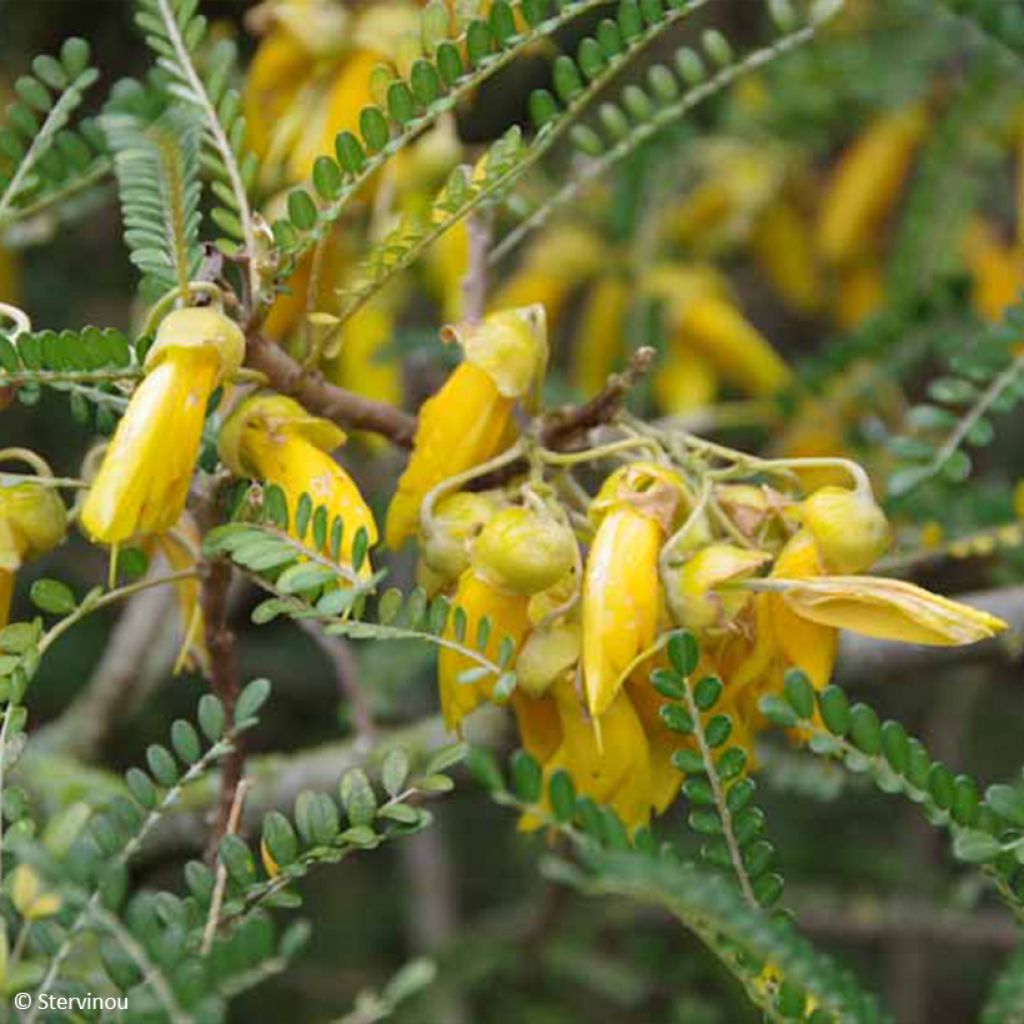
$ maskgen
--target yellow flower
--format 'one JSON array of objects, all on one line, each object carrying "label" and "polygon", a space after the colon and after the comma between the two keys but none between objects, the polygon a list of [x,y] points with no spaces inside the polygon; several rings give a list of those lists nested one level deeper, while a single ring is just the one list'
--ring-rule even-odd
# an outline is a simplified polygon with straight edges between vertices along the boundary
[{"label": "yellow flower", "polygon": [[653,464],[635,463],[611,474],[594,503],[594,511],[602,516],[587,558],[582,601],[584,679],[587,704],[594,718],[604,715],[622,686],[623,674],[638,655],[652,644],[656,633],[660,600],[658,561],[662,542],[674,519],[681,492],[673,472]]},{"label": "yellow flower", "polygon": [[511,700],[512,707],[516,716],[518,729],[523,748],[542,764],[548,761],[561,744],[563,735],[561,720],[555,700],[549,696],[534,697],[518,688],[513,693]]},{"label": "yellow flower", "polygon": [[[528,598],[523,595],[504,593],[482,578],[471,568],[462,575],[452,599],[453,613],[450,617],[444,635],[449,640],[455,639],[455,622],[454,609],[461,608],[466,616],[466,645],[474,648],[480,622],[486,617],[492,625],[484,653],[491,659],[497,659],[502,639],[508,636],[518,647],[529,627]],[[450,731],[458,729],[463,718],[491,696],[496,680],[493,674],[480,681],[460,683],[459,678],[466,672],[479,667],[479,663],[461,652],[441,646],[438,662],[438,675],[441,706],[446,726]]]},{"label": "yellow flower", "polygon": [[625,335],[625,319],[631,303],[631,290],[626,280],[618,275],[610,274],[601,277],[588,292],[580,315],[573,352],[573,383],[579,391],[586,395],[595,394],[605,386],[608,376],[615,370],[623,355]]},{"label": "yellow flower", "polygon": [[[250,476],[278,486],[283,490],[289,509],[290,526],[294,527],[295,511],[303,493],[309,493],[314,507],[325,506],[331,523],[339,516],[343,525],[340,559],[350,564],[356,534],[363,529],[370,546],[376,542],[378,535],[373,516],[353,480],[329,454],[345,441],[345,433],[330,421],[312,416],[294,399],[274,394],[260,394],[244,400],[231,414],[224,424],[219,440],[219,451],[223,462],[238,476]],[[367,559],[360,568],[360,574],[367,578],[373,571]]]},{"label": "yellow flower", "polygon": [[442,482],[486,462],[508,447],[515,435],[513,415],[516,400],[524,397],[538,385],[546,366],[547,345],[543,314],[537,307],[491,314],[479,324],[450,334],[461,344],[466,357],[436,394],[422,405],[412,454],[388,510],[385,536],[389,547],[396,548],[418,531],[421,506],[426,495]]},{"label": "yellow flower", "polygon": [[92,540],[115,544],[135,536],[163,533],[175,524],[184,508],[197,457],[208,401],[216,385],[239,369],[244,353],[245,339],[237,324],[210,308],[191,308],[171,312],[161,323],[154,343],[146,357],[146,375],[133,394],[104,457],[81,512],[81,523]]},{"label": "yellow flower", "polygon": [[818,227],[818,248],[825,259],[834,264],[846,264],[858,258],[873,247],[880,229],[899,201],[914,158],[928,125],[928,115],[924,104],[917,103],[880,116],[841,155],[826,186]]},{"label": "yellow flower", "polygon": [[810,225],[796,205],[788,200],[780,199],[768,205],[757,221],[751,234],[751,251],[754,259],[770,284],[788,308],[804,316],[812,314],[820,308],[822,300],[822,284]]},{"label": "yellow flower", "polygon": [[287,0],[272,7],[272,23],[250,66],[243,95],[243,109],[250,128],[250,142],[274,184],[282,175],[288,183],[307,179],[318,154],[334,154],[335,137],[342,131],[358,131],[360,111],[374,103],[372,75],[379,64],[394,69],[417,29],[417,9],[406,3],[380,3],[357,10],[319,0]]},{"label": "yellow flower", "polygon": [[[201,583],[197,576],[177,581],[174,585],[182,634],[182,644],[175,666],[175,671],[185,668],[197,669],[208,675],[209,665],[209,653],[206,646],[201,601]],[[172,571],[194,570],[198,562],[202,539],[197,524],[186,510],[172,530],[153,538],[153,546],[163,557]]]},{"label": "yellow flower", "polygon": [[516,661],[517,687],[532,697],[539,698],[547,693],[556,680],[575,667],[581,653],[581,629],[579,623],[572,621],[557,621],[533,630],[522,645]]},{"label": "yellow flower", "polygon": [[0,629],[7,624],[13,592],[15,574],[25,561],[44,553],[63,541],[66,531],[66,509],[55,488],[29,480],[18,484],[0,486]]},{"label": "yellow flower", "polygon": [[756,396],[770,395],[784,387],[791,378],[789,369],[770,344],[731,303],[715,296],[705,296],[683,306],[674,322],[674,343],[690,348],[709,361],[726,380],[748,394]]}]

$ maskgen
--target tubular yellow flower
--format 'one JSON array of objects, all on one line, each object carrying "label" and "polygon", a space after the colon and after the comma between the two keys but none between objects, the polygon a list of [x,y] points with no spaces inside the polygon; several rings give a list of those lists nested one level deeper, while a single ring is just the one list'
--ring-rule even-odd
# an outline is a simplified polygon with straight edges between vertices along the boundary
[{"label": "tubular yellow flower", "polygon": [[751,237],[751,251],[755,261],[767,280],[787,307],[800,315],[811,315],[820,308],[822,300],[822,284],[810,226],[796,205],[785,199],[778,199],[765,209],[755,225]]},{"label": "tubular yellow flower", "polygon": [[578,391],[586,395],[595,394],[603,388],[609,375],[615,370],[623,355],[625,331],[625,318],[631,302],[631,291],[626,281],[619,275],[610,274],[599,279],[587,294],[580,316],[573,351],[573,382]]},{"label": "tubular yellow flower", "polygon": [[[461,576],[452,600],[452,608],[462,608],[465,613],[467,642],[472,645],[481,621],[485,617],[490,620],[491,628],[485,653],[492,659],[497,658],[501,642],[506,635],[518,646],[529,628],[528,597],[503,593],[469,569]],[[446,728],[457,731],[463,718],[491,696],[496,679],[492,675],[479,682],[460,682],[459,677],[468,670],[478,667],[478,663],[460,652],[441,646],[438,662],[438,676],[441,706]],[[451,616],[444,635],[451,640],[455,637],[454,616]]]},{"label": "tubular yellow flower", "polygon": [[681,416],[713,404],[717,396],[719,383],[718,375],[710,361],[692,351],[684,349],[673,353],[667,362],[656,371],[653,382],[653,392],[660,411],[668,416]]},{"label": "tubular yellow flower", "polygon": [[729,301],[709,294],[683,305],[673,318],[673,346],[677,349],[691,349],[711,363],[723,378],[748,394],[760,396],[773,394],[786,385],[791,377],[790,370],[769,343]]},{"label": "tubular yellow flower", "polygon": [[508,447],[516,433],[513,417],[515,402],[537,387],[546,366],[547,344],[543,313],[537,306],[523,310],[507,311],[488,315],[481,324],[448,334],[461,344],[466,356],[438,392],[421,407],[412,454],[388,510],[385,535],[388,546],[396,548],[419,529],[420,508],[426,495],[441,482],[484,463]]},{"label": "tubular yellow flower", "polygon": [[604,714],[620,690],[623,674],[641,652],[652,644],[656,632],[660,601],[658,562],[661,545],[674,520],[681,493],[672,483],[672,473],[653,464],[635,463],[615,473],[605,483],[593,506],[602,517],[586,561],[582,606],[584,682],[588,708],[595,718]]},{"label": "tubular yellow flower", "polygon": [[[353,480],[329,454],[345,441],[345,433],[329,420],[311,416],[296,400],[276,394],[260,394],[244,400],[225,421],[219,440],[219,453],[226,465],[238,476],[251,476],[279,486],[284,492],[290,512],[289,521],[293,525],[296,508],[303,492],[309,494],[315,506],[326,506],[330,520],[340,516],[343,525],[343,536],[340,557],[343,562],[351,562],[354,537],[360,529],[365,530],[370,546],[377,541],[378,535],[372,514]],[[372,571],[368,560],[361,565],[360,575],[369,576]]]},{"label": "tubular yellow flower", "polygon": [[[185,668],[197,668],[207,675],[209,668],[209,653],[206,646],[201,603],[201,583],[197,577],[178,580],[174,585],[182,634],[182,644],[175,666],[175,671]],[[176,572],[196,568],[202,540],[197,524],[190,514],[186,511],[172,530],[154,538],[153,544],[166,561],[171,570]]]},{"label": "tubular yellow flower", "polygon": [[7,624],[13,592],[15,574],[24,562],[48,551],[63,541],[66,533],[66,509],[56,489],[30,480],[7,486],[0,486],[0,629]]},{"label": "tubular yellow flower", "polygon": [[825,259],[834,264],[847,263],[861,256],[872,247],[879,229],[898,203],[919,144],[927,129],[928,118],[925,106],[919,103],[879,116],[840,157],[825,190],[818,227],[818,248]]},{"label": "tubular yellow flower", "polygon": [[244,354],[245,338],[236,323],[211,308],[191,308],[174,311],[163,319],[145,362],[146,376],[131,397],[82,508],[80,520],[87,534],[96,542],[117,543],[138,535],[161,534],[175,524],[183,511],[200,444],[207,404],[216,385],[239,369]]}]

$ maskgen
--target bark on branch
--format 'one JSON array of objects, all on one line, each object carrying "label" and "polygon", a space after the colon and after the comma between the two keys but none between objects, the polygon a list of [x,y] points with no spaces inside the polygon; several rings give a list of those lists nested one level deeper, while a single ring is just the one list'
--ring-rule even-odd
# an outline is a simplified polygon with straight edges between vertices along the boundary
[{"label": "bark on branch", "polygon": [[274,390],[297,399],[309,412],[331,420],[346,428],[366,430],[385,436],[399,447],[410,448],[415,434],[416,418],[397,407],[370,399],[330,383],[318,372],[305,369],[276,344],[260,336],[250,336],[247,345],[246,365],[263,373]]}]

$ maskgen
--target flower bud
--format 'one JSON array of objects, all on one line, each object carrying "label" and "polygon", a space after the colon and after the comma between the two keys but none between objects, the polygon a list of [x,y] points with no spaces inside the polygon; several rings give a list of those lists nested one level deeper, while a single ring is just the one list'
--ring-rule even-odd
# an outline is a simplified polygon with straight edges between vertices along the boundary
[{"label": "flower bud", "polygon": [[741,613],[752,597],[751,592],[738,589],[729,589],[726,584],[751,576],[772,557],[765,552],[720,543],[709,545],[695,554],[680,567],[666,571],[664,581],[668,606],[677,624],[695,631],[726,629]]},{"label": "flower bud", "polygon": [[420,530],[420,549],[424,563],[434,573],[449,580],[458,577],[470,565],[470,550],[473,542],[487,523],[502,506],[502,496],[500,491],[484,492],[458,492],[444,498],[436,504],[430,524]]},{"label": "flower bud", "polygon": [[549,514],[517,505],[497,513],[484,528],[474,546],[472,561],[474,568],[493,585],[509,592],[520,594],[534,594],[553,585],[574,567],[577,555],[576,540],[570,528]]},{"label": "flower bud", "polygon": [[7,487],[0,487],[0,569],[12,571],[17,569],[25,559],[42,554],[59,544],[65,537],[67,520],[65,507],[55,488],[30,481]]},{"label": "flower bud", "polygon": [[842,574],[854,574],[869,568],[887,549],[891,542],[891,532],[884,513],[870,494],[835,486],[826,486],[815,491],[802,503],[801,510],[803,521],[811,532],[826,568],[830,571]]},{"label": "flower bud", "polygon": [[579,659],[581,648],[581,628],[577,622],[557,622],[533,631],[522,645],[516,661],[517,685],[533,698],[542,697],[557,679],[573,668]]},{"label": "flower bud", "polygon": [[160,322],[155,340],[146,356],[145,368],[148,373],[172,351],[189,348],[212,347],[216,351],[219,361],[219,379],[223,380],[236,372],[243,362],[245,353],[245,337],[239,326],[221,312],[211,307],[190,307],[172,311]]}]

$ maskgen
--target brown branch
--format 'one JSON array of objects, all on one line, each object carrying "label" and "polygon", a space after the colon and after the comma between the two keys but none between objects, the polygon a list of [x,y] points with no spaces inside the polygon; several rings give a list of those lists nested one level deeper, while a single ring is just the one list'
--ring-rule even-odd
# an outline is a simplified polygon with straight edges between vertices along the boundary
[{"label": "brown branch", "polygon": [[[209,682],[212,690],[223,704],[228,720],[232,719],[237,698],[240,690],[239,669],[234,635],[228,625],[228,595],[232,574],[232,564],[224,559],[216,559],[204,563],[201,596],[206,644],[210,663]],[[221,761],[220,788],[216,818],[207,847],[207,858],[213,860],[220,841],[227,832],[237,791],[244,770],[245,756],[243,738],[238,738],[231,752]]]},{"label": "brown branch", "polygon": [[474,213],[467,218],[468,247],[469,251],[468,267],[461,283],[462,295],[462,315],[465,320],[472,323],[480,320],[485,313],[488,284],[488,254],[492,240],[492,226],[490,216],[486,213]]},{"label": "brown branch", "polygon": [[274,391],[296,398],[309,412],[333,421],[346,428],[365,430],[382,435],[400,447],[411,448],[415,432],[417,418],[394,406],[370,399],[330,383],[319,373],[306,370],[277,345],[262,336],[256,335],[248,338],[246,365],[263,373]]},{"label": "brown branch", "polygon": [[634,352],[625,370],[610,377],[605,387],[600,392],[578,407],[556,411],[547,417],[541,432],[541,439],[546,448],[557,449],[564,447],[575,438],[593,428],[611,421],[618,415],[628,394],[650,370],[657,356],[654,348],[643,346]]}]

